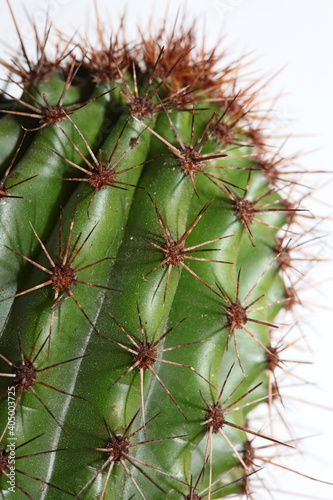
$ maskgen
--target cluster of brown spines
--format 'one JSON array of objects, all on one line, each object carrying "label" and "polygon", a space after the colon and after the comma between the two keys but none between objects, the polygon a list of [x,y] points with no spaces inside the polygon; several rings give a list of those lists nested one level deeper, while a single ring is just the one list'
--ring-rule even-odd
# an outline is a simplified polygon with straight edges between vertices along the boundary
[{"label": "cluster of brown spines", "polygon": [[15,368],[15,377],[13,381],[13,386],[22,387],[24,392],[28,391],[35,383],[37,379],[37,371],[34,365],[30,362],[26,361],[25,364],[19,363]]},{"label": "cluster of brown spines", "polygon": [[0,449],[0,474],[1,474],[8,469],[9,465],[9,453],[2,449]]},{"label": "cluster of brown spines", "polygon": [[[43,480],[34,475],[28,473],[20,469],[20,460],[24,461],[29,458],[56,452],[57,451],[64,451],[59,449],[55,450],[43,451],[36,453],[18,456],[17,451],[41,437],[41,434],[31,439],[20,444],[15,443],[15,451],[13,454],[13,448],[7,451],[0,447],[0,476],[3,475],[9,482],[13,482],[13,477],[7,472],[10,470],[12,471],[15,466],[15,473],[32,479],[41,484],[41,490],[42,492],[45,485],[49,486],[67,496],[74,496],[73,494],[49,482]],[[15,481],[16,488],[23,493],[23,495],[31,500],[35,499]]]},{"label": "cluster of brown spines", "polygon": [[[283,198],[278,207],[261,203],[283,184],[288,183],[288,170],[284,171],[282,167],[288,167],[290,160],[270,153],[260,121],[254,126],[257,93],[253,90],[249,98],[248,88],[241,92],[236,92],[237,82],[235,75],[240,61],[222,71],[215,69],[222,55],[215,50],[207,54],[202,46],[196,53],[192,50],[196,38],[194,25],[189,30],[182,28],[179,38],[174,32],[168,36],[165,25],[155,38],[142,34],[141,45],[132,47],[121,40],[121,30],[109,45],[105,42],[99,20],[98,34],[100,47],[96,49],[82,42],[79,46],[84,54],[81,69],[89,73],[93,82],[102,83],[117,81],[123,85],[123,94],[131,114],[140,119],[151,116],[158,111],[168,113],[179,109],[192,111],[194,105],[202,101],[216,103],[226,110],[220,118],[214,114],[205,131],[209,137],[215,135],[223,148],[221,154],[206,158],[200,153],[206,141],[203,134],[196,144],[185,145],[181,143],[179,148],[168,148],[179,158],[179,166],[190,178],[195,190],[195,178],[198,173],[204,174],[227,195],[236,217],[244,227],[253,246],[251,227],[260,214],[277,210],[285,214],[289,226],[294,222],[295,214],[299,209],[298,203]],[[272,188],[257,200],[248,200],[246,196],[251,174],[250,170],[246,188],[241,196],[227,183],[220,183],[203,169],[211,165],[204,162],[225,157],[228,145],[245,144],[254,149],[254,166],[262,170]],[[43,39],[40,57],[35,65],[30,63],[21,39],[21,46],[28,68],[16,70],[12,66],[4,65],[21,78],[23,85],[31,85],[45,80],[70,50],[69,41],[57,57],[56,62],[50,64],[45,55],[45,47],[49,34],[49,29]],[[51,263],[49,283],[56,293],[55,302],[61,290],[71,294],[71,288],[77,277],[71,265],[76,255],[71,254],[68,262],[63,262],[60,255],[58,264]],[[228,341],[233,332],[236,346],[236,331],[244,328],[250,319],[247,313],[247,307],[236,298],[234,302],[227,298],[220,287],[220,296],[226,303],[224,310],[230,327]],[[183,266],[186,257],[185,238],[178,241],[172,239],[161,216],[159,222],[165,237],[163,266]],[[62,106],[64,92],[57,105],[41,107],[37,101],[33,116],[40,119],[40,128],[67,119],[69,114],[84,104],[65,110]],[[89,182],[95,192],[103,187],[121,184],[112,168],[111,159],[107,169],[101,164],[101,153],[96,164],[90,164]],[[233,425],[225,420],[226,414],[218,398],[217,403],[208,403],[205,399],[205,422],[208,435],[222,432],[223,425]],[[23,392],[29,391],[36,382],[38,371],[29,359],[14,367],[15,377],[12,383]],[[157,359],[157,343],[151,344],[143,338],[142,342],[137,342],[137,351],[133,356],[134,364],[139,371],[150,369]],[[109,454],[109,463],[119,463],[128,455],[130,445],[126,436],[113,436],[108,428],[110,439],[104,450]],[[284,274],[292,268],[292,259],[284,236],[276,245],[276,261]],[[273,373],[280,364],[278,347],[265,347],[268,372]],[[139,95],[135,81],[147,72],[151,75],[144,95]],[[249,470],[253,460],[253,452],[247,451],[245,441],[242,463],[244,470]],[[127,86],[123,73],[131,69],[135,83],[134,94]],[[286,304],[290,308],[295,292],[290,281],[286,287]],[[1,450],[0,463],[0,474],[8,468],[7,452]],[[163,82],[169,96],[158,101],[153,99]],[[76,63],[71,63],[67,76],[67,89],[72,79]],[[0,196],[9,196],[4,185],[5,177],[1,185]],[[187,496],[192,500],[201,498],[194,492]],[[248,479],[244,479],[243,492],[248,491]],[[157,79],[161,82],[154,87],[152,81]],[[274,374],[274,388],[278,384]],[[205,466],[208,454],[206,450]],[[158,217],[158,209],[154,203]]]},{"label": "cluster of brown spines", "polygon": [[207,428],[214,434],[218,433],[220,429],[222,429],[225,419],[224,413],[219,403],[214,403],[216,404],[210,404],[208,405],[208,409],[206,413]]},{"label": "cluster of brown spines", "polygon": [[58,42],[55,47],[56,53],[52,58],[48,58],[46,49],[48,44],[51,30],[51,25],[47,15],[42,36],[40,36],[39,31],[36,24],[30,19],[32,29],[35,41],[36,53],[33,62],[28,56],[28,52],[25,46],[22,36],[9,1],[7,0],[7,5],[10,11],[11,15],[19,40],[20,50],[12,53],[9,64],[6,60],[0,60],[0,64],[9,71],[10,75],[9,79],[11,82],[13,77],[18,77],[20,82],[24,87],[48,81],[53,74],[58,72],[63,75],[66,67],[61,63],[67,56],[71,49],[72,40],[67,41],[61,48]]},{"label": "cluster of brown spines", "polygon": [[120,462],[123,457],[124,454],[128,453],[129,449],[129,442],[121,436],[111,436],[110,440],[107,445],[106,447],[109,451],[108,452],[113,461],[116,463]]},{"label": "cluster of brown spines", "polygon": [[57,264],[49,270],[52,272],[51,279],[52,283],[51,285],[54,290],[58,292],[62,290],[66,290],[70,288],[76,277],[73,270],[69,263],[65,264],[66,265]]},{"label": "cluster of brown spines", "polygon": [[134,360],[136,364],[138,361],[137,367],[140,371],[140,369],[146,370],[149,367],[155,363],[157,357],[156,348],[152,347],[150,342],[145,343],[147,344],[140,345],[137,354],[134,355]]}]

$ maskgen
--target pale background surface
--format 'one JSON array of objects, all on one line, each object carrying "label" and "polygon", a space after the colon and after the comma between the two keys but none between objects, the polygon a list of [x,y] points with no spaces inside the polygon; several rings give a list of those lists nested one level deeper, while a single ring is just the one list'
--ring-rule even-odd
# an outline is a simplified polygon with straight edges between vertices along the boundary
[{"label": "pale background surface", "polygon": [[[282,92],[289,93],[276,104],[277,114],[283,120],[277,131],[278,136],[292,131],[300,136],[290,140],[285,150],[296,151],[315,151],[301,159],[302,165],[310,169],[333,170],[332,160],[333,86],[333,2],[328,0],[222,0],[188,1],[170,0],[169,5],[169,15],[171,23],[179,6],[185,6],[189,19],[196,17],[206,20],[208,46],[213,44],[221,33],[227,34],[225,45],[237,55],[254,50],[253,58],[260,56],[252,65],[268,76],[287,65],[270,84],[270,96],[276,96]],[[293,411],[291,419],[301,437],[325,431],[322,436],[306,440],[302,446],[308,458],[293,459],[286,463],[291,467],[313,476],[333,482],[333,447],[332,412],[304,404],[298,406],[298,412]],[[313,312],[306,310],[299,315],[310,321],[309,340],[314,352],[314,367],[306,367],[296,372],[317,383],[322,389],[309,386],[300,390],[300,397],[333,407],[332,368],[333,337],[332,312],[315,307]],[[45,19],[43,13],[48,6],[54,25],[71,34],[74,26],[82,34],[93,17],[93,2],[86,0],[10,0],[26,43],[32,40],[22,5],[35,17],[35,22],[43,27]],[[107,19],[106,11],[116,27],[119,14],[127,7],[128,34],[135,33],[135,24],[141,20],[146,21],[154,5],[156,17],[163,15],[167,2],[150,0],[129,0],[125,3],[113,0],[97,0],[102,19]],[[290,493],[283,495],[284,499],[300,498],[333,499],[333,488],[301,478],[291,473],[282,474],[279,470],[274,470],[278,478],[277,484],[279,488]],[[327,183],[333,176],[313,175],[306,177],[308,185],[328,184],[315,196],[328,203],[331,207],[313,203],[313,208],[326,216],[332,212],[333,187]],[[0,21],[1,39],[11,46],[16,45],[17,39],[5,0],[1,0],[2,9]],[[333,282],[331,281],[311,293],[309,301],[329,307],[333,294]],[[332,262],[326,262],[314,273],[313,281],[318,282],[322,279],[332,278],[333,272]],[[326,256],[332,259],[332,223],[327,220],[324,232],[329,235],[326,241]],[[282,494],[272,492],[275,499],[282,499]],[[266,492],[254,498],[270,498]],[[302,493],[297,497],[291,494],[297,490]]]}]

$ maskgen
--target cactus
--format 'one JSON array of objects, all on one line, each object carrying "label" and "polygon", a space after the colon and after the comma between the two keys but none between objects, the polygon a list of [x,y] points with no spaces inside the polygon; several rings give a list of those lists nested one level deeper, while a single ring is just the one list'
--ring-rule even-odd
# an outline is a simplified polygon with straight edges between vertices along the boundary
[{"label": "cactus", "polygon": [[[254,455],[253,438],[268,446],[294,449],[291,442],[273,432],[271,414],[281,398],[275,371],[284,367],[281,353],[293,343],[278,332],[277,315],[298,305],[291,275],[292,265],[289,237],[304,208],[287,193],[293,183],[282,175],[293,162],[273,155],[256,114],[258,93],[253,85],[243,84],[238,74],[242,61],[221,67],[222,54],[195,48],[195,26],[169,34],[163,27],[157,35],[143,34],[139,44],[123,43],[121,30],[108,42],[98,17],[99,46],[79,41],[74,58],[74,40],[65,41],[53,61],[46,54],[50,27],[40,39],[36,33],[39,54],[36,61],[29,60],[21,37],[21,58],[4,66],[20,79],[21,99],[14,99],[4,91],[0,123],[2,181],[0,185],[1,249],[1,424],[0,473],[1,497],[45,499],[74,498],[215,499],[237,494],[252,498],[251,480],[261,474]],[[264,426],[251,421],[251,411],[259,404],[269,412]],[[11,460],[15,453],[15,471],[12,475]]]}]

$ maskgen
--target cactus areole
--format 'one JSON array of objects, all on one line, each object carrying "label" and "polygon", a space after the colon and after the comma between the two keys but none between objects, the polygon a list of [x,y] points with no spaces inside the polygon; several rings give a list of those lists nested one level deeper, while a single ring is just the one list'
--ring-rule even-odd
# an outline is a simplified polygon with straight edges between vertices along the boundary
[{"label": "cactus areole", "polygon": [[[245,62],[225,63],[218,49],[208,51],[195,40],[195,27],[180,26],[169,33],[165,26],[156,35],[143,32],[136,44],[124,42],[121,30],[110,37],[98,17],[99,40],[95,47],[87,41],[62,40],[53,59],[48,56],[49,25],[41,37],[36,31],[37,59],[29,59],[21,37],[21,52],[9,63],[3,62],[22,92],[16,100],[3,91],[0,124],[0,161],[2,172],[0,191],[1,242],[0,363],[1,400],[0,411],[0,498],[61,499],[71,497],[86,499],[215,499],[235,494],[250,495],[252,480],[260,476],[255,457],[246,452],[253,437],[268,446],[290,447],[270,426],[270,414],[280,395],[275,376],[281,346],[275,347],[276,316],[284,307],[291,309],[292,287],[283,271],[293,266],[288,252],[289,230],[301,211],[297,199],[288,195],[294,179],[283,176],[292,162],[270,148],[271,138],[265,135],[265,120],[258,118],[259,82],[243,82],[239,73]],[[263,426],[251,421],[251,410],[260,403],[268,416]]]}]

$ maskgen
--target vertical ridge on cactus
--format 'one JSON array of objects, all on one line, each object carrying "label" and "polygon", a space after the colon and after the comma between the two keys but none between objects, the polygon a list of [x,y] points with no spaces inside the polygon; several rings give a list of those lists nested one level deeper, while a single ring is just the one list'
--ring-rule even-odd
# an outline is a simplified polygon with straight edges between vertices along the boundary
[{"label": "vertical ridge on cactus", "polygon": [[[262,90],[269,82],[250,82],[240,74],[247,60],[239,58],[231,63],[218,47],[210,51],[197,40],[196,25],[176,20],[170,32],[164,22],[157,32],[141,30],[138,41],[126,40],[124,18],[115,34],[106,29],[96,5],[97,42],[57,32],[54,56],[48,54],[54,32],[48,19],[41,34],[33,24],[36,55],[30,58],[13,9],[6,1],[19,39],[20,52],[9,62],[1,58],[0,62],[9,73],[8,80],[22,95],[14,98],[4,89],[0,107],[0,162],[3,178],[0,184],[0,436],[0,498],[4,500],[14,491],[15,498],[50,500],[71,496],[85,500],[101,499],[192,500],[234,497],[256,498],[255,483],[263,484],[263,470],[267,463],[319,482],[317,478],[279,462],[266,449],[296,450],[296,439],[290,439],[288,422],[277,405],[284,404],[277,367],[290,379],[304,380],[281,354],[304,341],[283,330],[283,313],[302,303],[293,271],[299,272],[298,263],[321,261],[321,257],[307,253],[307,246],[321,237],[316,220],[311,237],[300,218],[306,210],[307,195],[302,192],[298,166],[293,165],[298,156],[286,157],[271,146],[272,134],[263,127],[272,118],[266,109],[262,116]],[[28,459],[18,470],[20,481],[11,478],[10,445],[13,437],[26,446]],[[273,426],[274,411],[282,420],[282,430]],[[252,418],[260,409],[266,415],[264,420]],[[310,362],[300,356],[293,366]],[[255,449],[251,442],[255,439],[264,444]],[[305,217],[316,219],[311,210]]]}]

